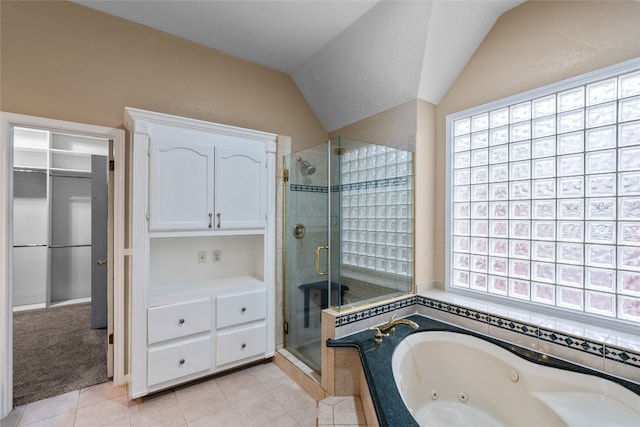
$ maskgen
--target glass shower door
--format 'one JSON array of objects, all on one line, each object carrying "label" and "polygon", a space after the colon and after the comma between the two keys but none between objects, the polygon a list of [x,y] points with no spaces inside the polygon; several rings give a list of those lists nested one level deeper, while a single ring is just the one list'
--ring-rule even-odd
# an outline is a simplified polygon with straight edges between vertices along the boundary
[{"label": "glass shower door", "polygon": [[285,157],[285,166],[289,173],[288,182],[285,183],[284,254],[284,311],[285,327],[284,344],[287,349],[316,372],[320,373],[321,363],[321,311],[331,305],[335,305],[338,301],[333,301],[329,283],[339,277],[339,250],[335,250],[335,242],[339,242],[339,204],[332,195],[336,179],[339,179],[339,171],[332,170],[332,143],[323,143]]}]

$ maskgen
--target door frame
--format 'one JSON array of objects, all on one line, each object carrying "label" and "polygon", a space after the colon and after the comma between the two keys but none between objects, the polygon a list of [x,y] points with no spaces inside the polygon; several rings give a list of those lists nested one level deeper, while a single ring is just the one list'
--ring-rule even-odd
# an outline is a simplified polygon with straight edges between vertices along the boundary
[{"label": "door frame", "polygon": [[106,138],[112,141],[114,166],[113,177],[113,225],[113,240],[109,243],[111,248],[108,263],[112,268],[113,286],[113,299],[109,311],[113,320],[113,346],[108,351],[108,356],[113,362],[113,385],[125,384],[125,293],[124,258],[126,253],[125,244],[125,131],[121,129],[58,120],[5,112],[0,112],[0,419],[6,417],[13,408],[13,328],[12,283],[13,219],[13,139],[11,133],[13,126],[42,128],[55,131],[76,133]]}]

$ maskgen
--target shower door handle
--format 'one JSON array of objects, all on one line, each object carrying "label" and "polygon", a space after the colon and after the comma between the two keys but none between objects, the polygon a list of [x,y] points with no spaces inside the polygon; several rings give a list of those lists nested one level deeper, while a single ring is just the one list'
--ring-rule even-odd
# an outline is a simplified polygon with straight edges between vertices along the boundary
[{"label": "shower door handle", "polygon": [[315,255],[315,266],[316,274],[322,276],[324,276],[328,274],[328,272],[322,272],[318,269],[320,269],[319,263],[320,265],[320,251],[324,249],[328,251],[329,247],[327,245],[323,245],[316,248]]}]

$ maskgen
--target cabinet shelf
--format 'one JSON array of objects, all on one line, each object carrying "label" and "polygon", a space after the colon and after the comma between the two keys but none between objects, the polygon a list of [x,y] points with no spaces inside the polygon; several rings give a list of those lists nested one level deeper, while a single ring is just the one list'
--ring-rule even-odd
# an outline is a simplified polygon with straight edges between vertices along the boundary
[{"label": "cabinet shelf", "polygon": [[262,236],[266,233],[265,229],[212,229],[209,231],[186,230],[174,231],[154,231],[149,233],[149,238],[161,238],[184,237],[212,237],[235,236]]},{"label": "cabinet shelf", "polygon": [[185,300],[191,298],[203,297],[215,293],[229,293],[230,290],[238,293],[265,288],[265,282],[252,276],[239,276],[229,278],[199,281],[193,282],[185,282],[162,286],[154,287],[152,284],[149,288],[149,299],[148,306],[151,307],[174,303],[178,300]]}]

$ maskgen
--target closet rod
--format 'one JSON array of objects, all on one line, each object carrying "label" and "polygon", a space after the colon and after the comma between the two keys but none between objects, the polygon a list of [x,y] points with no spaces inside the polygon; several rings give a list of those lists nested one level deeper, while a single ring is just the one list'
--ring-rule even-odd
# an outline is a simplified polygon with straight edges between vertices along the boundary
[{"label": "closet rod", "polygon": [[37,173],[46,174],[46,170],[29,169],[21,168],[14,168],[14,172],[27,173]]},{"label": "closet rod", "polygon": [[25,244],[23,245],[16,245],[12,246],[15,248],[19,248],[36,247],[46,247],[49,245],[45,244]]},{"label": "closet rod", "polygon": [[65,248],[84,247],[91,247],[91,244],[82,244],[80,245],[50,245],[49,247],[53,249],[61,248]]},{"label": "closet rod", "polygon": [[[50,173],[50,176],[53,177],[60,177],[73,178],[90,179],[92,178],[91,175],[85,175],[87,174],[80,175],[70,174],[54,173]],[[91,172],[86,172],[89,173]]]}]

